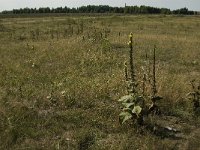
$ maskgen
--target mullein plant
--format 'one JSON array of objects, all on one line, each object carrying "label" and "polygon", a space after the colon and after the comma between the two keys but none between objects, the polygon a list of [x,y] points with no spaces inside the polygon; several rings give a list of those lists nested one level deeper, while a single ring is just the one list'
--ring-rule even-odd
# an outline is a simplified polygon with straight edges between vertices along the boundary
[{"label": "mullein plant", "polygon": [[[143,125],[144,121],[144,116],[147,116],[152,113],[156,114],[160,113],[159,107],[158,107],[156,102],[162,99],[162,97],[158,96],[157,92],[156,81],[156,48],[155,46],[153,52],[152,77],[150,77],[150,63],[146,64],[146,68],[142,67],[143,69],[143,78],[141,92],[138,87],[138,82],[136,79],[134,62],[134,58],[133,43],[133,36],[132,32],[129,36],[129,40],[128,44],[130,49],[129,52],[129,63],[128,65],[126,61],[125,64],[125,68],[124,70],[125,78],[127,85],[127,95],[124,96],[118,100],[122,105],[122,111],[119,115],[119,120],[121,124],[122,124],[128,120],[132,119],[135,122],[140,125]],[[150,83],[151,89],[151,94],[147,94],[149,93],[147,90],[147,84]],[[150,101],[151,103],[149,107],[145,104],[149,102],[149,98],[150,96]],[[146,63],[148,58],[146,53]]]},{"label": "mullein plant", "polygon": [[140,95],[137,89],[137,82],[135,78],[135,70],[133,52],[133,36],[132,32],[129,36],[129,40],[128,44],[130,49],[129,52],[129,65],[130,69],[128,69],[128,66],[126,62],[125,65],[125,77],[127,84],[127,95],[124,96],[118,100],[122,105],[123,106],[122,111],[119,115],[119,120],[121,124],[132,118],[133,122],[137,122],[137,124],[141,125],[143,124],[144,110],[144,99],[142,95]]}]

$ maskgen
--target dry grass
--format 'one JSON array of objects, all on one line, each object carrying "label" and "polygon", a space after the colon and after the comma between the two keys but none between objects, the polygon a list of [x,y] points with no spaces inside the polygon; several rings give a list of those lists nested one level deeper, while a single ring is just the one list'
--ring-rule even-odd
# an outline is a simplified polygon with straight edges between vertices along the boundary
[{"label": "dry grass", "polygon": [[[124,62],[127,58],[128,54],[128,33],[134,32],[134,49],[136,52],[136,66],[144,64],[145,52],[150,55],[155,44],[157,47],[157,59],[158,92],[164,99],[160,105],[165,114],[176,116],[183,122],[187,123],[190,130],[190,125],[195,127],[199,120],[193,120],[189,102],[185,99],[185,95],[190,91],[189,81],[193,79],[199,79],[200,75],[200,40],[200,23],[199,16],[139,16],[120,16],[92,17],[84,16],[83,18],[75,16],[59,17],[27,18],[2,18],[0,22],[0,95],[0,149],[118,149],[180,149],[184,139],[176,140],[169,138],[162,139],[159,135],[155,135],[149,131],[145,130],[141,133],[132,127],[131,123],[120,127],[118,120],[118,115],[120,111],[120,105],[117,101],[126,91],[123,72]],[[81,24],[83,21],[83,33],[80,33]],[[137,75],[141,72],[141,68],[137,67]]]}]

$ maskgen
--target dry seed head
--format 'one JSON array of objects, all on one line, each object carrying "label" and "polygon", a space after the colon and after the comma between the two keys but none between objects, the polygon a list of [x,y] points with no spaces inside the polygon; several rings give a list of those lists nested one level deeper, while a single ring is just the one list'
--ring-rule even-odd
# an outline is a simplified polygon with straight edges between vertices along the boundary
[{"label": "dry seed head", "polygon": [[124,64],[127,68],[127,62],[125,60]]},{"label": "dry seed head", "polygon": [[32,69],[33,68],[36,66],[34,62],[32,65]]},{"label": "dry seed head", "polygon": [[65,96],[66,92],[65,90],[63,91],[61,91],[61,95],[64,96]]}]

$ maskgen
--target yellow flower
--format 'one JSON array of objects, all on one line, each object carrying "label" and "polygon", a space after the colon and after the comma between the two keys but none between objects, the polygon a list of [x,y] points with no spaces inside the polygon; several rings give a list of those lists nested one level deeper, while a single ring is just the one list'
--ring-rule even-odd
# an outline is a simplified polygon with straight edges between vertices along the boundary
[{"label": "yellow flower", "polygon": [[132,38],[133,37],[133,33],[130,33],[129,38]]},{"label": "yellow flower", "polygon": [[128,45],[131,46],[132,44],[131,40],[130,42],[129,40]]}]

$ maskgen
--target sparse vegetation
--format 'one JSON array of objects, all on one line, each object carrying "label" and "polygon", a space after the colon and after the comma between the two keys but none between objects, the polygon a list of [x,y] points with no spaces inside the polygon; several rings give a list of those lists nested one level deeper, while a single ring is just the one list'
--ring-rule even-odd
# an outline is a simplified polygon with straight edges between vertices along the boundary
[{"label": "sparse vegetation", "polygon": [[199,115],[200,111],[199,109],[200,107],[200,84],[196,83],[195,84],[195,80],[192,80],[191,83],[192,88],[192,92],[191,92],[187,94],[189,98],[189,100],[190,98],[193,104],[193,109],[195,114],[198,115]]},{"label": "sparse vegetation", "polygon": [[[104,16],[100,15],[84,16],[77,15],[61,16],[31,17],[7,18],[1,15],[0,22],[0,118],[0,149],[101,149],[113,150],[120,149],[140,149],[144,150],[155,149],[196,149],[200,148],[199,133],[199,126],[200,120],[198,116],[194,117],[193,106],[185,96],[191,89],[189,82],[193,79],[199,80],[200,70],[199,64],[200,56],[199,46],[200,48],[199,16],[175,16],[153,15],[139,15],[135,16],[125,15],[118,16],[114,15]],[[136,100],[140,99],[139,104],[130,106],[141,106],[134,109],[136,117],[140,116],[141,108],[150,109],[152,97],[162,96],[163,98],[157,105],[161,112],[159,116],[152,114],[143,118],[145,125],[135,129],[132,121],[122,125],[119,122],[120,104],[117,100],[123,95],[130,94],[134,92],[127,88],[127,82],[131,81],[129,57],[130,48],[127,44],[127,35],[133,31],[134,61],[134,86],[138,92],[135,96]],[[154,44],[156,48],[156,62],[153,58]],[[146,106],[140,105],[142,95]],[[125,79],[124,76],[124,61],[128,61],[125,68]],[[123,83],[124,79],[128,81]]]}]

